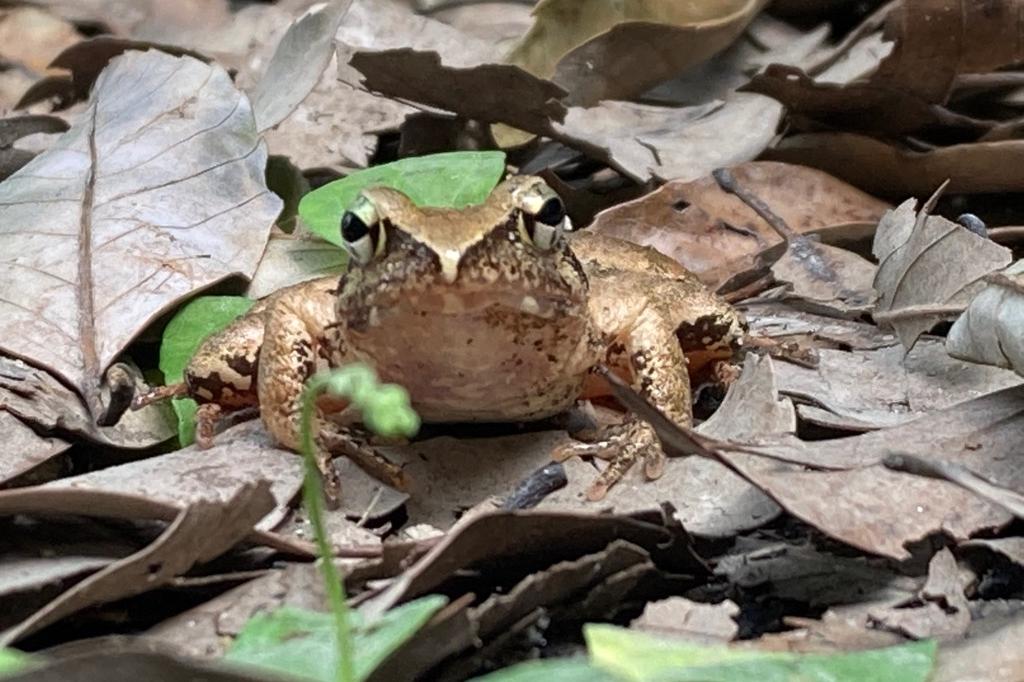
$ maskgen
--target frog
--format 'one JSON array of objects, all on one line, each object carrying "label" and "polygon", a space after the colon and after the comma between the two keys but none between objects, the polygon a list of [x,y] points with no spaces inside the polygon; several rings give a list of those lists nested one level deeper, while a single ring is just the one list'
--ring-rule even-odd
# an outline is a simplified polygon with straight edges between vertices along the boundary
[{"label": "frog", "polygon": [[[359,362],[372,366],[383,381],[404,386],[414,409],[426,423],[533,422],[563,414],[579,401],[608,398],[610,388],[592,370],[603,365],[629,381],[640,394],[680,426],[692,425],[691,375],[710,364],[735,356],[747,332],[743,316],[678,262],[652,248],[585,230],[574,230],[563,200],[542,178],[515,174],[496,186],[483,203],[460,208],[420,207],[397,188],[365,187],[340,218],[338,230],[351,262],[344,274],[295,284],[259,302],[245,315],[204,342],[189,363],[183,384],[156,390],[139,403],[170,395],[189,395],[198,401],[197,441],[208,446],[218,421],[229,411],[257,409],[267,431],[279,445],[298,451],[301,395],[305,381],[317,371]],[[559,450],[555,458],[590,457],[608,461],[586,491],[586,498],[598,502],[639,461],[647,480],[663,475],[666,457],[651,426],[628,414],[621,423],[608,426]],[[318,405],[318,462],[326,473],[330,456],[343,455],[394,487],[408,487],[401,469],[384,458],[343,402],[323,400]]]}]

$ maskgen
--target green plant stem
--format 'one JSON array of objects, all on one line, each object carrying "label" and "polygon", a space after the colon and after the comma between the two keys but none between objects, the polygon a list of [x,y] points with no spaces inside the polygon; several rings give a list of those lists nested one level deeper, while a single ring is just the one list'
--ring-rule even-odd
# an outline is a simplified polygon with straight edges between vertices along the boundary
[{"label": "green plant stem", "polygon": [[303,497],[320,557],[330,607],[335,616],[338,659],[336,682],[357,682],[354,662],[355,656],[349,611],[342,579],[333,561],[333,551],[329,543],[324,522],[324,505],[321,475],[317,462],[313,423],[317,397],[327,387],[328,375],[317,375],[310,379],[303,393],[301,417],[301,442],[305,468]]}]

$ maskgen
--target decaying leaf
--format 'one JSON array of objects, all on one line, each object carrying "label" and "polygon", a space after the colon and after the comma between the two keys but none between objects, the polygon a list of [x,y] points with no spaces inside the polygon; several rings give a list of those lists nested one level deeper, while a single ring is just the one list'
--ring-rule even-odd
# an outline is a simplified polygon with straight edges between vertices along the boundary
[{"label": "decaying leaf", "polygon": [[579,106],[591,106],[602,100],[630,98],[708,58],[731,44],[765,4],[765,0],[729,0],[711,3],[679,3],[670,1],[622,4],[611,4],[602,1],[544,0],[534,7],[534,25],[511,51],[507,60],[533,74],[553,81],[569,91],[569,103]]},{"label": "decaying leaf", "polygon": [[[265,146],[256,134],[251,109],[223,69],[191,59],[154,51],[122,55],[98,80],[91,108],[54,147],[0,184],[0,249],[7,257],[0,272],[2,349],[51,370],[81,392],[94,416],[100,413],[99,390],[105,370],[123,348],[145,325],[185,295],[234,274],[252,275],[281,202],[264,185]],[[154,90],[136,86],[142,77],[162,84]]]},{"label": "decaying leaf", "polygon": [[1019,374],[1024,374],[1024,346],[1021,341],[1024,328],[1024,303],[1022,281],[1024,270],[1024,261],[1018,261],[1005,269],[988,277],[987,284],[970,302],[965,312],[955,322],[948,335],[946,348],[950,355],[964,360],[1012,369]]}]

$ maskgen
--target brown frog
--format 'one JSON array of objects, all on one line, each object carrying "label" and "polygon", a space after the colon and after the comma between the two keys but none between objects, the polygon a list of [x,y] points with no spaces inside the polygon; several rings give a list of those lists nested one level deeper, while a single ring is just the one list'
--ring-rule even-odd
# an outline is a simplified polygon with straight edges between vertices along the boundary
[{"label": "brown frog", "polygon": [[[221,410],[257,406],[272,437],[288,448],[298,448],[300,395],[305,380],[319,369],[363,361],[375,368],[382,380],[403,385],[424,422],[523,422],[563,413],[581,397],[596,398],[605,387],[589,370],[603,362],[631,379],[636,388],[670,417],[686,426],[692,422],[689,372],[714,360],[730,357],[741,342],[745,326],[740,315],[676,262],[652,249],[588,232],[573,233],[561,199],[539,177],[513,176],[498,186],[483,204],[460,209],[420,208],[401,192],[386,188],[365,189],[341,219],[340,230],[352,258],[346,274],[296,285],[267,298],[231,326],[206,340],[187,367],[185,387],[164,389],[162,395],[187,393],[200,401],[198,440],[208,443]],[[587,493],[597,500],[640,458],[649,478],[660,476],[665,458],[650,427],[633,417],[568,452],[612,459]],[[321,418],[320,441],[324,454],[345,454],[389,482],[401,485],[401,471],[378,456],[359,429]],[[321,404],[322,417],[342,406]]]}]

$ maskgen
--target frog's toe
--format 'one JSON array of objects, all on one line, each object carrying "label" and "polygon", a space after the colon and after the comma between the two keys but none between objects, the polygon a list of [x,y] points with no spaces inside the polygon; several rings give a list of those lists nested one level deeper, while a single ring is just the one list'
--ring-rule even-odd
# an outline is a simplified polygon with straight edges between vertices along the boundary
[{"label": "frog's toe", "polygon": [[649,480],[658,479],[664,472],[666,458],[651,428],[644,422],[628,422],[620,426],[613,427],[604,432],[599,440],[581,443],[577,442],[560,447],[553,455],[554,461],[563,461],[573,456],[592,457],[610,461],[587,491],[586,495],[589,500],[598,501],[604,498],[609,490],[624,477],[638,460],[642,460],[645,477]]}]

